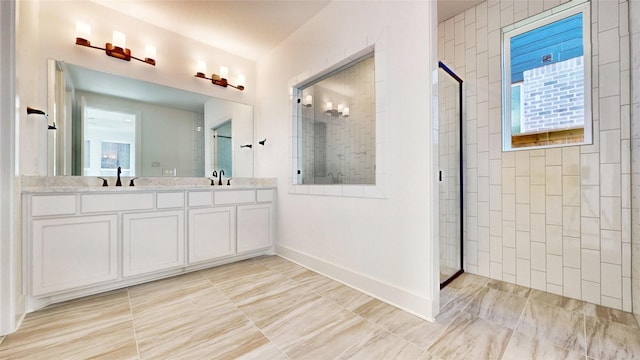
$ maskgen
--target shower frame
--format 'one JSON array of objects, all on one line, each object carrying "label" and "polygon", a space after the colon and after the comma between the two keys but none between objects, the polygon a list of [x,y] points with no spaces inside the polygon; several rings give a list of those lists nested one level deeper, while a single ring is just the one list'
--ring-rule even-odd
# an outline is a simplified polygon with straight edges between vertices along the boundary
[{"label": "shower frame", "polygon": [[[464,149],[463,139],[463,80],[452,70],[441,61],[439,61],[437,65],[458,82],[459,118],[459,174],[460,180],[459,193],[460,199],[459,203],[460,215],[460,259],[459,270],[449,277],[444,281],[440,283],[440,290],[450,283],[464,272],[464,202],[463,181],[464,177],[463,166],[463,147]],[[440,171],[439,179],[442,180]]]}]

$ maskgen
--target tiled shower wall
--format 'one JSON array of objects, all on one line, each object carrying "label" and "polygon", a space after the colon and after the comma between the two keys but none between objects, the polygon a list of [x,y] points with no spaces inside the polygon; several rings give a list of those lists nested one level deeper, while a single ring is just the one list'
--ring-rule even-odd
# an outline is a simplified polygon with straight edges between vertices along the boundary
[{"label": "tiled shower wall", "polygon": [[631,66],[631,85],[632,103],[631,114],[632,152],[631,156],[632,162],[631,166],[632,170],[632,284],[633,310],[640,324],[640,2],[636,1],[629,2],[630,35],[630,39],[632,59]]},{"label": "tiled shower wall", "polygon": [[592,40],[592,89],[593,145],[509,152],[501,152],[501,39],[500,28],[559,5],[560,1],[491,1],[482,3],[438,25],[439,57],[465,79],[464,126],[465,146],[465,257],[466,271],[618,309],[631,310],[631,190],[630,67],[628,19],[628,1],[591,0]]}]

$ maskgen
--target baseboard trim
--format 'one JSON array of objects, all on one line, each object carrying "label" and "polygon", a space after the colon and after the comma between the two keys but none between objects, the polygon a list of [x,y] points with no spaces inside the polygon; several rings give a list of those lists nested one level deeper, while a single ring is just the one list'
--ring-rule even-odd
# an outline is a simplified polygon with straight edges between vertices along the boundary
[{"label": "baseboard trim", "polygon": [[277,244],[275,249],[277,255],[360,291],[389,304],[399,308],[416,316],[431,322],[435,321],[432,310],[433,301],[406,290],[343,267],[283,245]]}]

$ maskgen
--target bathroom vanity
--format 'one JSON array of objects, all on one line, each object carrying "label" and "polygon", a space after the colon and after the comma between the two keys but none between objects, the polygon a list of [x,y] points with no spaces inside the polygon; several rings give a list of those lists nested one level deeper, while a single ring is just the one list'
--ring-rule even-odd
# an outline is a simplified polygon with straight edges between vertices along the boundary
[{"label": "bathroom vanity", "polygon": [[29,311],[53,303],[249,258],[273,253],[275,181],[273,183],[223,186],[186,185],[181,186],[91,187],[23,187],[23,229],[27,303]]}]

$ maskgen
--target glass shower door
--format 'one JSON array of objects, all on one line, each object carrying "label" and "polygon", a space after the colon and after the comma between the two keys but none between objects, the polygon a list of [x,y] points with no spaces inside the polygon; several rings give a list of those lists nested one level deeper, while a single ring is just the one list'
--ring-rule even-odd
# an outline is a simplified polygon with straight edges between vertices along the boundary
[{"label": "glass shower door", "polygon": [[440,254],[440,277],[441,289],[463,272],[463,235],[462,161],[462,79],[444,64],[439,61],[438,84],[439,174],[439,222],[440,236],[439,240]]}]

